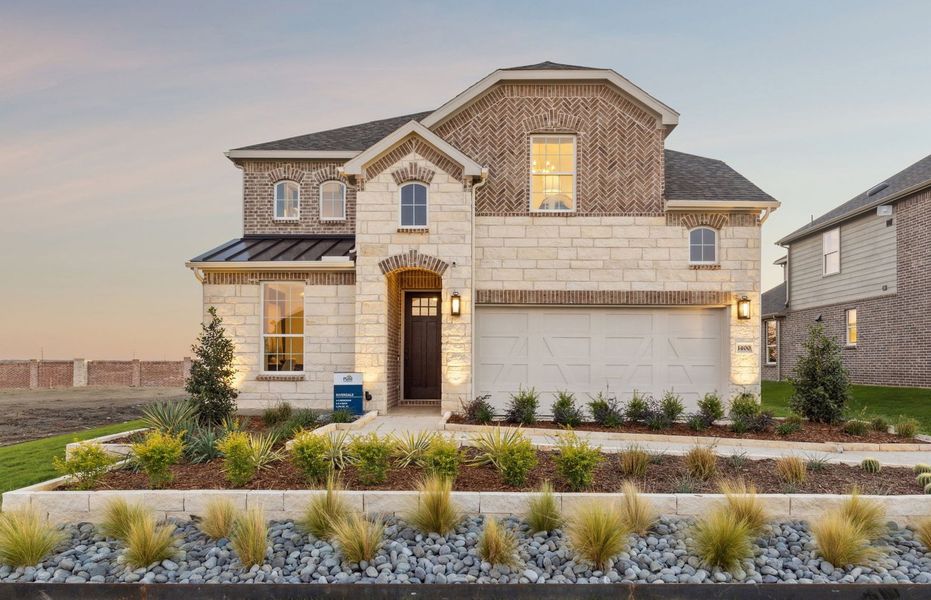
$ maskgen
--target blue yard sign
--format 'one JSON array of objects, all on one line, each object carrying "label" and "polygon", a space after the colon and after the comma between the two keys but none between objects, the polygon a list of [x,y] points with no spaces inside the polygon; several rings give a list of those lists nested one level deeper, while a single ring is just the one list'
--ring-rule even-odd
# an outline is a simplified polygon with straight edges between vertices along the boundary
[{"label": "blue yard sign", "polygon": [[361,415],[363,412],[363,375],[360,373],[334,373],[334,382],[333,410],[346,410],[351,412],[356,415]]}]

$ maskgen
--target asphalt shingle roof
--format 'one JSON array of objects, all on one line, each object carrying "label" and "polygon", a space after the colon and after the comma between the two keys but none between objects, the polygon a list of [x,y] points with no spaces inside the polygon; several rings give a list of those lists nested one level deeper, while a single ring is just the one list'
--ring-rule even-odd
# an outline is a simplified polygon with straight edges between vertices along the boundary
[{"label": "asphalt shingle roof", "polygon": [[530,65],[517,66],[501,69],[502,70],[598,70],[597,68],[593,67],[570,65],[548,61],[543,62]]},{"label": "asphalt shingle roof", "polygon": [[784,282],[763,293],[761,299],[761,314],[765,316],[770,315],[776,315],[783,314],[786,310],[786,282]]},{"label": "asphalt shingle roof", "polygon": [[[795,239],[801,235],[821,229],[824,224],[854,213],[870,205],[881,202],[882,198],[888,198],[916,185],[926,182],[931,181],[931,156],[930,154],[896,174],[876,184],[845,203],[828,212],[790,234],[782,239]],[[884,184],[888,184],[870,196],[869,192]]]},{"label": "asphalt shingle roof", "polygon": [[243,147],[235,150],[292,150],[315,151],[363,151],[394,131],[412,120],[420,121],[434,111],[427,111],[407,115],[372,121],[360,124],[347,126]]},{"label": "asphalt shingle roof", "polygon": [[317,261],[324,257],[350,257],[350,251],[355,245],[355,237],[351,235],[251,235],[241,238],[237,238],[229,241],[192,259],[191,262],[218,262],[291,261]]}]

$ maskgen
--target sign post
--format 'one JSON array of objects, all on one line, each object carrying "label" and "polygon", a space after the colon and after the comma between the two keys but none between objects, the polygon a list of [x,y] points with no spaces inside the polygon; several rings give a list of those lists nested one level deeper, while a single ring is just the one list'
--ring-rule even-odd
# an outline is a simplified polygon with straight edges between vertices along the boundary
[{"label": "sign post", "polygon": [[360,416],[363,412],[363,377],[362,373],[335,373],[333,383],[334,383],[333,394],[333,410],[345,410]]}]

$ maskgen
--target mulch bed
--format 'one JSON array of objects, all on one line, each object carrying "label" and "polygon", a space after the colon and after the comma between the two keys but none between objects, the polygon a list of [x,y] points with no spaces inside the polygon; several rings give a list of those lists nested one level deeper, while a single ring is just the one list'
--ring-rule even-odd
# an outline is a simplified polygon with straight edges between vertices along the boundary
[{"label": "mulch bed", "polygon": [[[776,475],[775,460],[756,460],[719,457],[715,477],[707,481],[693,481],[692,489],[683,489],[680,484],[687,472],[682,456],[655,456],[644,477],[634,480],[642,491],[654,493],[713,493],[717,491],[717,479],[740,478],[755,485],[759,493],[848,493],[855,484],[865,494],[898,495],[923,493],[910,468],[885,467],[878,474],[869,474],[854,466],[829,464],[819,471],[810,470],[806,482],[790,488]],[[537,489],[544,480],[551,480],[558,491],[569,491],[561,481],[552,458],[554,453],[540,450],[538,454],[539,465],[531,474],[525,486],[519,488],[506,485],[493,466],[462,466],[453,487],[460,491],[529,491]],[[169,489],[231,489],[222,472],[222,460],[216,460],[202,464],[181,464],[173,466],[174,481]],[[315,489],[308,485],[299,471],[285,460],[273,464],[259,473],[243,490]],[[384,484],[373,486],[361,485],[355,468],[349,467],[341,471],[341,479],[346,488],[354,490],[413,490],[423,475],[422,470],[416,467],[392,468]],[[596,471],[591,492],[617,492],[626,478],[620,472],[618,454],[606,454]],[[146,475],[128,470],[117,470],[105,475],[97,489],[148,489]],[[467,449],[466,454],[474,454],[475,450]]]},{"label": "mulch bed", "polygon": [[[696,437],[696,436],[709,437],[788,441],[807,442],[839,442],[895,444],[900,443],[927,443],[919,439],[899,437],[887,432],[878,432],[870,430],[863,436],[856,436],[845,433],[839,426],[825,424],[805,422],[800,431],[784,436],[776,434],[774,428],[761,432],[747,432],[740,435],[724,425],[714,425],[700,432],[696,432],[683,423],[675,423],[672,427],[661,430],[652,430],[641,423],[626,423],[616,428],[604,427],[588,421],[573,429],[580,431],[654,434]],[[564,429],[552,421],[538,421],[528,427],[543,429]],[[477,424],[467,420],[460,415],[452,415],[447,422],[462,424]],[[506,424],[510,426],[517,426],[513,424]]]},{"label": "mulch bed", "polygon": [[[269,430],[260,416],[240,416],[242,424],[242,430],[249,433],[263,433]],[[145,432],[138,432],[111,440],[105,443],[112,444],[120,444],[133,443],[142,441],[145,436]],[[279,445],[283,444],[283,441]]]}]

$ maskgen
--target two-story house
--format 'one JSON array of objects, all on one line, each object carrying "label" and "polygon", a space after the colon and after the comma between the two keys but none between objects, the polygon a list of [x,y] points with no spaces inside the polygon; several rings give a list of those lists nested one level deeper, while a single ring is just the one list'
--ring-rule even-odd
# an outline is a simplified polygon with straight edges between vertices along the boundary
[{"label": "two-story house", "polygon": [[556,390],[571,390],[582,400],[605,389],[623,399],[637,390],[657,396],[672,389],[693,405],[700,395],[716,390],[723,395],[759,390],[760,231],[763,220],[779,203],[721,161],[664,149],[680,115],[615,71],[546,63],[494,71],[437,109],[233,149],[226,154],[243,173],[243,235],[189,261],[202,285],[204,307],[216,306],[236,344],[241,406],[262,406],[281,400],[321,409],[332,404],[333,373],[361,372],[368,395],[366,409],[390,410],[410,404],[457,410],[462,400],[487,392],[500,409],[520,387],[537,389],[545,413]]},{"label": "two-story house", "polygon": [[811,324],[821,322],[826,332],[840,343],[843,361],[855,383],[900,386],[931,387],[931,326],[924,317],[931,305],[931,154],[776,242],[787,249],[787,255],[776,262],[783,266],[784,282],[762,295],[763,378],[777,380],[791,376]]}]

